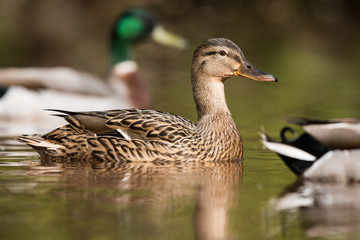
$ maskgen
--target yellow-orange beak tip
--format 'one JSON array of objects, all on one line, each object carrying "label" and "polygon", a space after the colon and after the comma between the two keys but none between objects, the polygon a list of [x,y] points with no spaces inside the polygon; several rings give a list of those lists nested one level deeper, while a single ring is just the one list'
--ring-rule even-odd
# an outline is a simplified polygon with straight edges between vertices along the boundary
[{"label": "yellow-orange beak tip", "polygon": [[248,63],[247,64],[248,68],[243,68],[245,67],[241,66],[235,71],[232,73],[236,76],[240,76],[258,81],[277,82],[278,80],[276,77],[261,70],[256,68]]},{"label": "yellow-orange beak tip", "polygon": [[276,82],[279,80],[274,76],[261,71],[261,73],[265,73],[260,75],[254,74],[247,74],[241,73],[237,71],[233,73],[236,76],[240,76],[251,79],[258,81],[265,81],[272,82]]}]

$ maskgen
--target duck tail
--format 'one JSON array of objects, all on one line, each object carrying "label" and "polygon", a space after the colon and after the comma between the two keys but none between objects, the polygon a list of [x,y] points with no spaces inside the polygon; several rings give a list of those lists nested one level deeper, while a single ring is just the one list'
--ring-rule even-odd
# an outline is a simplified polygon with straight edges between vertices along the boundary
[{"label": "duck tail", "polygon": [[37,134],[33,135],[22,135],[18,137],[18,141],[19,141],[28,145],[38,152],[41,156],[45,156],[58,157],[64,156],[65,152],[64,146],[51,141],[47,140],[42,136]]}]

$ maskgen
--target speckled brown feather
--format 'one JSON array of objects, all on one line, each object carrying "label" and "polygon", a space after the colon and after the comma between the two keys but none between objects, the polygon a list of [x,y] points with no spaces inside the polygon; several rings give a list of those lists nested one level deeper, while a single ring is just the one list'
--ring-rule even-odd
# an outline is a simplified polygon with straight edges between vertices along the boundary
[{"label": "speckled brown feather", "polygon": [[250,69],[246,76],[261,81],[276,81],[275,77],[256,69],[247,62],[239,48],[232,41],[225,39],[210,39],[195,49],[192,67],[192,75],[193,91],[199,120],[197,124],[174,114],[151,110],[132,109],[97,112],[73,112],[57,110],[70,124],[56,129],[42,137],[38,135],[32,136],[21,136],[19,140],[31,146],[45,157],[56,157],[80,159],[91,158],[96,160],[114,162],[137,161],[221,161],[236,160],[242,158],[242,140],[238,129],[226,104],[224,92],[224,81],[234,75],[239,76],[243,74],[244,69]]},{"label": "speckled brown feather", "polygon": [[[242,145],[239,132],[231,117],[225,121],[224,119],[213,119],[219,122],[221,127],[228,126],[226,130],[222,129],[218,131],[210,132],[207,128],[197,129],[195,124],[188,120],[173,114],[147,110],[131,110],[120,110],[118,114],[114,114],[118,111],[104,112],[91,112],[75,113],[72,115],[67,115],[64,119],[71,119],[73,125],[69,125],[56,129],[49,133],[43,136],[43,140],[53,144],[62,145],[63,147],[55,151],[48,152],[41,148],[34,147],[40,154],[45,156],[78,158],[91,157],[98,160],[115,161],[153,161],[200,160],[200,159],[212,161],[219,160],[229,160],[238,159],[241,154]],[[106,134],[96,134],[85,129],[86,124],[83,120],[81,125],[76,119],[77,118],[84,120],[84,116],[95,116],[99,117],[108,115],[102,118],[106,123],[114,121],[115,123],[119,122],[128,123],[128,132],[133,130],[138,132],[140,128],[144,133],[153,133],[146,141],[137,139],[131,140],[124,139],[122,136],[114,131]],[[134,117],[136,112],[140,112],[142,117],[136,120],[136,124],[130,124],[128,116]],[[26,135],[19,140],[33,146]],[[123,115],[124,122],[118,117]],[[121,125],[121,129],[125,129],[125,125]],[[198,131],[199,135],[194,133]]]},{"label": "speckled brown feather", "polygon": [[178,140],[187,136],[191,136],[194,134],[195,124],[187,119],[170,113],[148,110],[131,109],[127,110],[123,110],[115,111],[105,115],[110,118],[106,123],[107,126],[114,129],[120,129],[132,132],[144,136],[145,139],[152,140],[161,140],[169,142],[175,142]]}]

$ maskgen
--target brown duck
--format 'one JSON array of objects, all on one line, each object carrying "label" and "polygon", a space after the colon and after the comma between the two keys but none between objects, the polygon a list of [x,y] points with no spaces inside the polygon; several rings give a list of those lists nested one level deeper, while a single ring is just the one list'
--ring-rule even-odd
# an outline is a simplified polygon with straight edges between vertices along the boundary
[{"label": "brown duck", "polygon": [[246,60],[239,47],[230,40],[222,38],[214,38],[203,42],[194,52],[191,73],[191,77],[194,97],[198,114],[198,124],[194,123],[182,117],[169,113],[152,110],[131,109],[107,111],[83,112],[71,112],[59,110],[54,110],[67,120],[69,124],[54,130],[42,136],[38,135],[22,135],[19,140],[31,146],[43,157],[55,157],[79,159],[87,158],[104,161],[186,161],[190,160],[217,161],[237,160],[242,158],[243,150],[241,137],[237,127],[226,104],[224,90],[224,81],[233,76],[241,76],[260,81],[278,81],[275,77],[256,68]]}]

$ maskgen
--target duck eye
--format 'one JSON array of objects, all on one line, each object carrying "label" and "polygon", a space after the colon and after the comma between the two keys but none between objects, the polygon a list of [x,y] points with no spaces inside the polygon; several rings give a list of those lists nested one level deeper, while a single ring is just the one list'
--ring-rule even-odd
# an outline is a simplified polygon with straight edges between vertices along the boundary
[{"label": "duck eye", "polygon": [[218,53],[222,56],[225,56],[227,54],[226,51],[222,50]]}]

